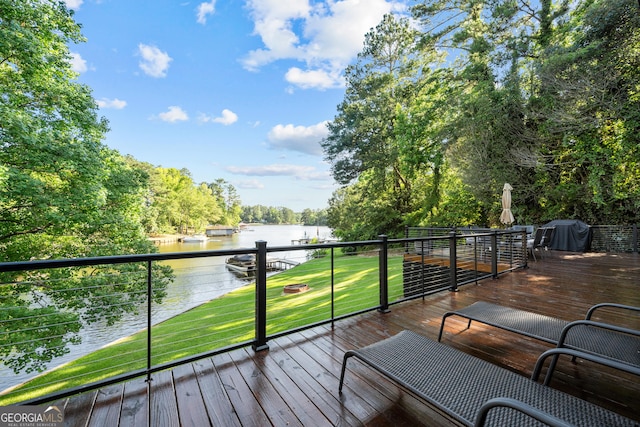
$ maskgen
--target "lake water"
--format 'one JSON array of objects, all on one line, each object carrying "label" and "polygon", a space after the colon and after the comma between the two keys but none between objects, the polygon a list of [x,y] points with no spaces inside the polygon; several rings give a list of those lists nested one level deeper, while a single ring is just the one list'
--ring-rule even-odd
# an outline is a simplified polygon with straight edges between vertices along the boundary
[{"label": "lake water", "polygon": [[[175,279],[167,288],[167,294],[162,304],[152,306],[152,320],[154,324],[165,320],[226,293],[250,282],[247,278],[237,276],[226,269],[223,257],[172,260],[166,262],[174,269]],[[165,243],[158,245],[161,253],[250,248],[256,248],[256,241],[267,241],[267,247],[292,246],[294,240],[317,237],[321,239],[331,239],[331,230],[327,227],[292,225],[256,225],[229,236],[214,237],[203,243]],[[130,315],[111,326],[99,323],[91,324],[81,332],[83,343],[71,347],[70,353],[51,362],[48,367],[54,367],[72,360],[96,350],[111,342],[146,328],[146,306],[139,315]],[[16,375],[10,370],[0,365],[0,390],[19,384],[37,375],[37,373]],[[306,251],[296,251],[279,252],[273,255],[301,262],[305,260]]]}]

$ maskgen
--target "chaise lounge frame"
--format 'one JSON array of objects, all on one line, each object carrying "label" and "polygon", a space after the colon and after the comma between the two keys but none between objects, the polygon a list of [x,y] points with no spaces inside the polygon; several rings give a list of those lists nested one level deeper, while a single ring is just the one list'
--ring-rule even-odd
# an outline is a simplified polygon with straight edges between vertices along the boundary
[{"label": "chaise lounge frame", "polygon": [[560,355],[570,355],[574,362],[577,357],[637,375],[640,375],[640,331],[604,323],[591,321],[593,314],[598,310],[606,307],[621,310],[640,312],[640,307],[611,303],[603,303],[592,306],[587,312],[585,319],[571,322],[531,312],[498,305],[482,301],[478,301],[464,308],[447,312],[443,316],[438,338],[441,342],[446,319],[451,316],[458,316],[468,320],[467,329],[471,326],[472,321],[474,321],[556,345],[556,348],[544,352],[538,360],[533,372],[532,379],[537,380],[547,357],[552,359],[544,383],[549,384]]},{"label": "chaise lounge frame", "polygon": [[404,330],[396,335],[362,348],[348,351],[344,354],[338,392],[342,394],[348,358],[354,357],[392,380],[463,425],[470,426],[509,426],[538,425],[531,423],[535,420],[551,426],[640,426],[637,422],[578,398],[538,383],[521,375],[425,337],[412,331]]}]

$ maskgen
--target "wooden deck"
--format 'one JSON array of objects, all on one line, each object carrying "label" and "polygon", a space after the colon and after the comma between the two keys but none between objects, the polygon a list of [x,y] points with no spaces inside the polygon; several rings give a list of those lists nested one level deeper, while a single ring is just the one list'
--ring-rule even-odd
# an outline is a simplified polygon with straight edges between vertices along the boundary
[{"label": "wooden deck", "polygon": [[[462,287],[458,293],[445,292],[428,298],[392,306],[388,314],[373,312],[336,323],[335,329],[326,326],[270,341],[270,350],[255,354],[251,349],[239,350],[157,374],[149,385],[142,379],[112,386],[57,402],[65,407],[66,425],[71,426],[269,426],[417,426],[452,425],[449,420],[423,402],[358,362],[350,363],[343,396],[337,392],[342,356],[347,349],[366,345],[394,334],[403,329],[410,329],[436,339],[443,313],[482,300],[571,320],[582,318],[590,305],[607,301],[640,306],[640,257],[636,254],[575,254],[558,252],[530,264],[530,268]],[[640,378],[586,362],[571,363],[568,359],[560,362],[551,385],[640,421]],[[448,320],[443,342],[529,377],[538,355],[552,346],[501,330],[476,324],[466,331],[466,324],[452,317]],[[602,320],[621,322],[640,330],[640,317],[615,318],[604,313]]]}]

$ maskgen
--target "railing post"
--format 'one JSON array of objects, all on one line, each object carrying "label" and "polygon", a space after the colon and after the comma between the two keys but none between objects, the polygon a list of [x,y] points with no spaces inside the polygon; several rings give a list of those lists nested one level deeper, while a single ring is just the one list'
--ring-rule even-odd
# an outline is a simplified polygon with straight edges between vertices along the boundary
[{"label": "railing post", "polygon": [[457,279],[457,234],[454,230],[449,233],[449,238],[450,260],[449,264],[450,266],[450,291],[454,292],[458,292]]},{"label": "railing post", "polygon": [[334,247],[331,247],[330,251],[331,261],[331,275],[330,273],[331,279],[331,325],[334,329],[335,319],[335,266]]},{"label": "railing post", "polygon": [[491,244],[492,252],[491,250],[492,255],[491,264],[492,275],[495,280],[498,276],[498,265],[497,267],[498,261],[498,240],[497,238],[498,232],[494,230],[491,236]]},{"label": "railing post", "polygon": [[382,240],[379,255],[379,266],[380,306],[377,310],[383,313],[389,312],[388,295],[388,236],[384,235],[379,235],[380,239]]},{"label": "railing post", "polygon": [[268,349],[266,334],[266,308],[267,304],[266,291],[267,282],[266,278],[267,254],[266,249],[267,241],[256,241],[257,250],[256,261],[256,282],[255,327],[255,341],[252,347],[255,352]]},{"label": "railing post", "polygon": [[148,259],[147,264],[147,376],[146,381],[149,382],[153,379],[151,377],[152,355],[152,304],[153,298],[152,291],[153,293],[152,284],[152,261]]},{"label": "railing post", "polygon": [[639,246],[638,237],[638,228],[637,224],[633,224],[632,229],[632,250],[634,253],[638,253]]}]

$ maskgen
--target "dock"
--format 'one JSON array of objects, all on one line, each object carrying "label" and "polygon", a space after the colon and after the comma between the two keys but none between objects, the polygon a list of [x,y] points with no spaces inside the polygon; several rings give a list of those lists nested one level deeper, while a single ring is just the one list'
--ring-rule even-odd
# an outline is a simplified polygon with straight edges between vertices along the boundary
[{"label": "dock", "polygon": [[291,245],[299,245],[318,244],[322,244],[331,242],[335,242],[338,240],[334,239],[326,239],[314,237],[310,237],[306,238],[307,237],[304,238],[291,240]]},{"label": "dock", "polygon": [[293,260],[276,258],[267,258],[267,271],[280,271],[289,269],[294,267],[300,264],[299,262]]}]

